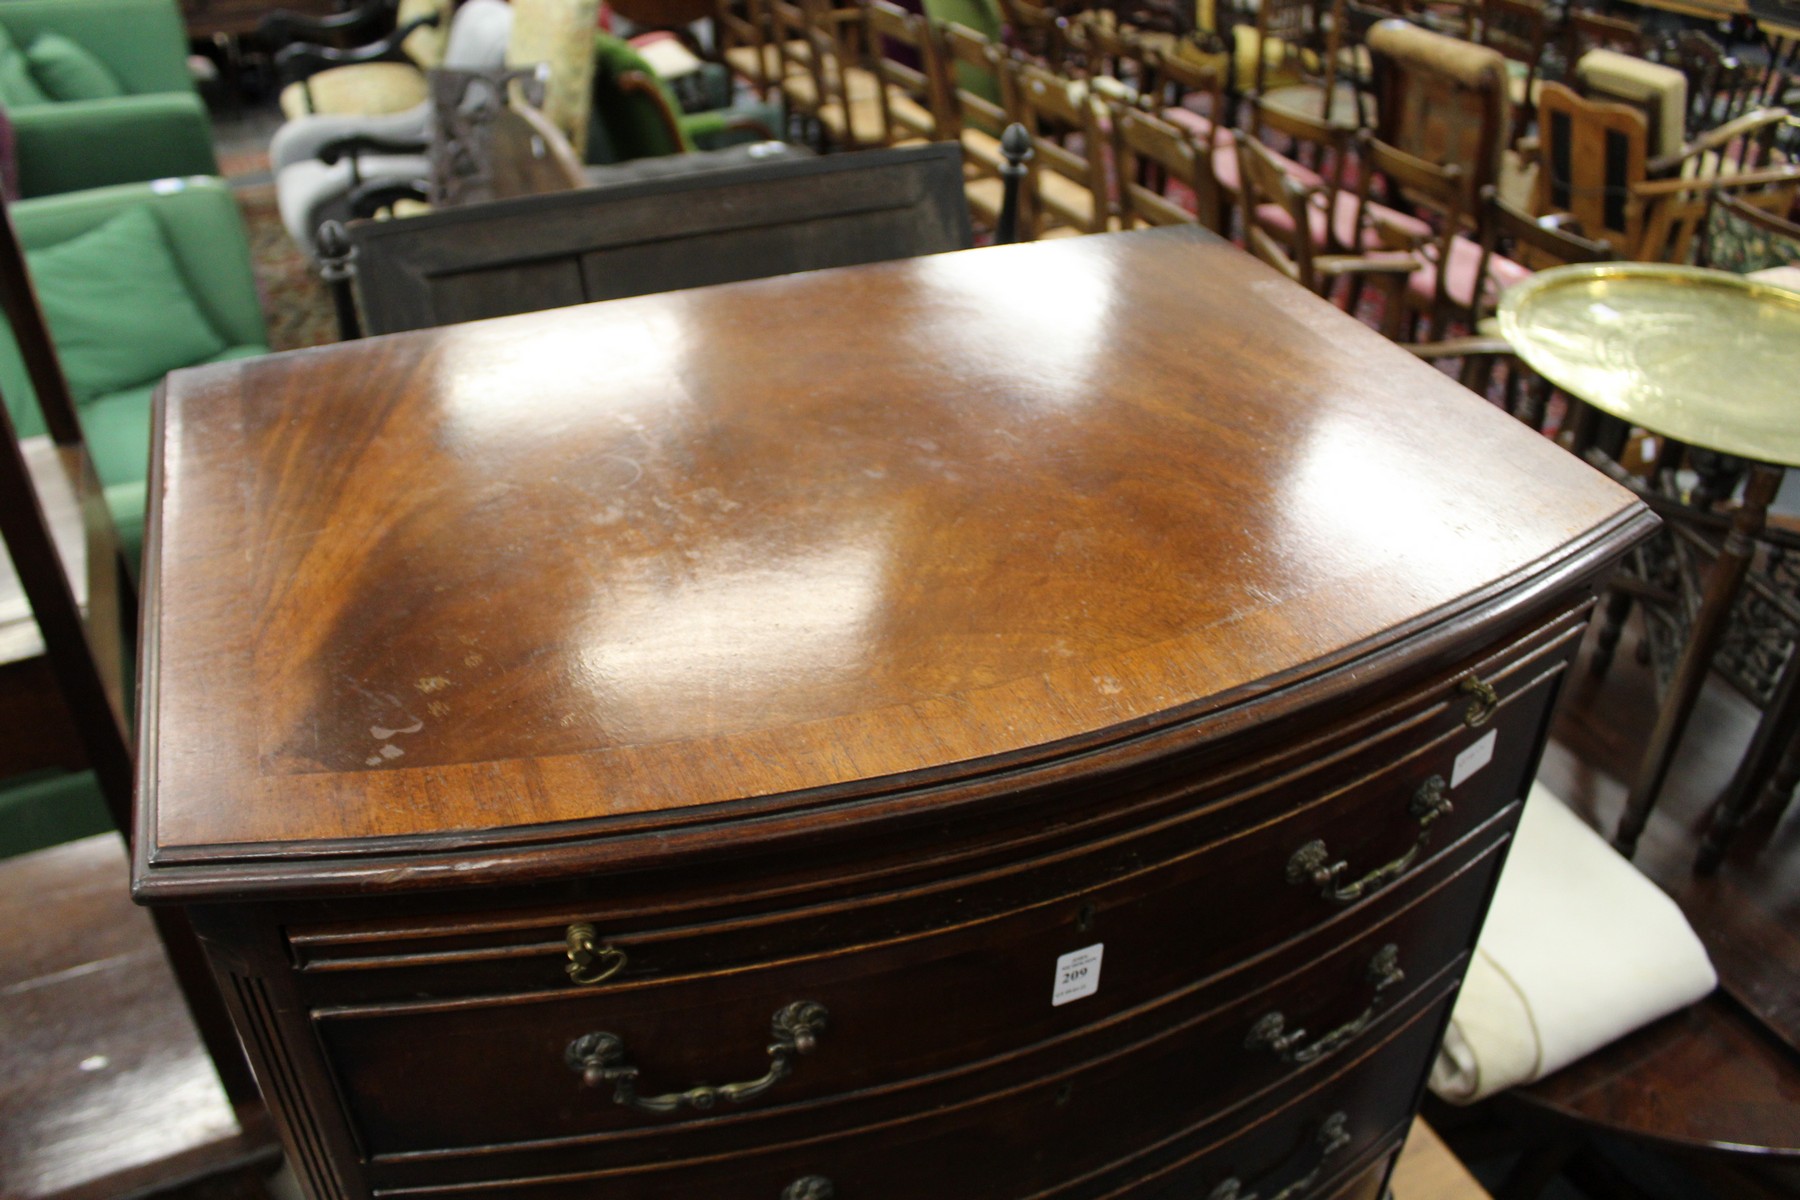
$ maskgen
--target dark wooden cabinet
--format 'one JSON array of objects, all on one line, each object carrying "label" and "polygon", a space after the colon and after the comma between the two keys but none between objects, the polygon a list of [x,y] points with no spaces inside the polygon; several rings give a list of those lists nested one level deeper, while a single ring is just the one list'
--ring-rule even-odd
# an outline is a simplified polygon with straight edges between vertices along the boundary
[{"label": "dark wooden cabinet", "polygon": [[924,258],[445,328],[174,375],[164,395],[148,575],[139,899],[189,905],[313,1200],[592,1197],[1376,1197],[1409,1123],[1542,746],[1550,709],[1607,567],[1652,521],[1629,495],[1361,327],[1206,234],[1169,230]]}]

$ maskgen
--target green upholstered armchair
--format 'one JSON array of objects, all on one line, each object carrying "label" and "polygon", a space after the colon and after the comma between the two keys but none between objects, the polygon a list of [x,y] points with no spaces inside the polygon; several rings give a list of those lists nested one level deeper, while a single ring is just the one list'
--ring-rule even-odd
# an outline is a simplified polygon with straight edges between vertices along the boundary
[{"label": "green upholstered armchair", "polygon": [[773,140],[779,136],[783,124],[780,106],[758,102],[685,114],[670,89],[633,45],[603,32],[595,37],[594,99],[586,160],[595,165],[723,147],[737,141]]},{"label": "green upholstered armchair", "polygon": [[[0,6],[0,91],[14,130],[21,194],[28,197],[162,177],[216,174],[217,168],[206,111],[187,72],[185,31],[174,0],[8,0]],[[74,44],[60,55],[43,53],[47,34]],[[55,99],[55,94],[88,98]]]},{"label": "green upholstered armchair", "polygon": [[[191,178],[124,185],[22,201],[11,206],[12,217],[80,416],[83,432],[131,565],[141,556],[153,391],[168,370],[268,353],[266,327],[254,284],[246,235],[231,191],[219,178]],[[11,330],[0,328],[0,391],[21,438],[45,432],[44,423]]]}]

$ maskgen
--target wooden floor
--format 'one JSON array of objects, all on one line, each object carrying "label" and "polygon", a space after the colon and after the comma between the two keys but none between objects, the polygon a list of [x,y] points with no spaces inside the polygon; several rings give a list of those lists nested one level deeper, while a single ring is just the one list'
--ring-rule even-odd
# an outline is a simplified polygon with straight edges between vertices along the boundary
[{"label": "wooden floor", "polygon": [[130,903],[124,846],[116,835],[106,834],[8,860],[0,888],[0,929],[6,933],[0,960],[0,1027],[7,1041],[0,1076],[0,1196],[7,1200],[99,1200],[239,1173],[253,1178],[274,1162],[276,1150],[270,1129],[241,1128],[193,1028],[147,913]]},{"label": "wooden floor", "polygon": [[1391,1182],[1394,1200],[1488,1200],[1489,1195],[1423,1120],[1415,1121]]}]

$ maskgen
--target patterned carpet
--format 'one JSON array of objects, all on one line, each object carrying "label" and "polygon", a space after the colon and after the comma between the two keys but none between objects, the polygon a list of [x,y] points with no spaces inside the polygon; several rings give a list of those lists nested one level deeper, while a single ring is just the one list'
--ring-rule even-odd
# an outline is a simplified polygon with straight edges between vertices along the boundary
[{"label": "patterned carpet", "polygon": [[274,185],[267,182],[238,182],[244,178],[266,177],[266,158],[262,166],[232,178],[248,235],[257,287],[269,328],[271,348],[278,351],[315,346],[338,340],[330,295],[312,263],[304,256],[284,229],[278,215]]}]

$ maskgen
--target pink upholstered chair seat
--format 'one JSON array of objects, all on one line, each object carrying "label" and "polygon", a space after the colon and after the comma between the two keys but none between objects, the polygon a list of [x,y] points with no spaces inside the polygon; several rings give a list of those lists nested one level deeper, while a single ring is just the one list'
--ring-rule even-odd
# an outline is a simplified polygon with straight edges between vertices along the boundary
[{"label": "pink upholstered chair seat", "polygon": [[[1241,193],[1241,179],[1234,136],[1230,130],[1219,130],[1211,159],[1212,171],[1222,190],[1229,195],[1236,196]],[[1307,187],[1323,186],[1323,178],[1299,163],[1280,155],[1275,156],[1282,161],[1283,169]],[[1205,121],[1204,117],[1189,113],[1195,120]],[[1172,113],[1186,110],[1172,109],[1167,112]]]},{"label": "pink upholstered chair seat", "polygon": [[[1327,216],[1321,196],[1316,198],[1308,213],[1309,233],[1314,249],[1323,250],[1333,247],[1354,247],[1356,253],[1378,251],[1388,245],[1376,227],[1357,232],[1358,197],[1347,191],[1340,191],[1336,196],[1331,217],[1332,228],[1328,239]],[[1370,212],[1400,236],[1421,239],[1429,238],[1432,229],[1424,221],[1371,201]],[[1257,219],[1264,228],[1277,235],[1286,236],[1292,234],[1292,222],[1286,210],[1275,204],[1265,204],[1258,207]]]},{"label": "pink upholstered chair seat", "polygon": [[[1473,307],[1474,295],[1481,258],[1480,243],[1458,235],[1451,240],[1447,262],[1444,266],[1446,294],[1452,303],[1465,309]],[[1531,270],[1516,262],[1496,254],[1488,260],[1488,273],[1492,281],[1491,294],[1484,298],[1491,302],[1499,292],[1520,282],[1532,274]],[[1428,305],[1436,297],[1439,265],[1430,261],[1409,277],[1407,290],[1417,300]]]}]

